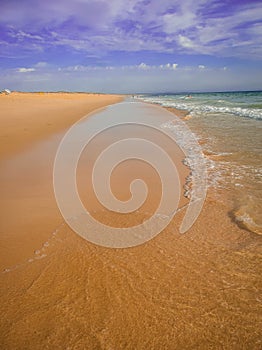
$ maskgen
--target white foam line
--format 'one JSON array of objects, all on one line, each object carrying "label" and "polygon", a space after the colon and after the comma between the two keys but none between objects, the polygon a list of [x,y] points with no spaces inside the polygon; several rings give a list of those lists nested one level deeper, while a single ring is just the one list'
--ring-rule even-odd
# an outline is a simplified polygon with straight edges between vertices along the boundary
[{"label": "white foam line", "polygon": [[58,241],[62,241],[58,239],[57,239],[56,235],[63,226],[65,226],[65,222],[62,222],[51,234],[46,242],[45,241],[40,249],[38,249],[34,250],[34,256],[29,258],[25,261],[21,263],[15,265],[11,267],[3,269],[1,273],[4,274],[10,272],[12,272],[25,266],[29,263],[40,260],[46,257],[48,255],[45,253],[46,249],[50,246],[50,241],[55,238]]}]

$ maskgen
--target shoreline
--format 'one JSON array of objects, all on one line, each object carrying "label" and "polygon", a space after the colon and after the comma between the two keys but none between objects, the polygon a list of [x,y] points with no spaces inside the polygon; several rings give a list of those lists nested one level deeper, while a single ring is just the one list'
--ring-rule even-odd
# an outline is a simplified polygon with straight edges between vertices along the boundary
[{"label": "shoreline", "polygon": [[[257,225],[250,216],[244,212],[244,206],[237,203],[236,194],[232,195],[231,191],[228,189],[221,190],[212,186],[208,188],[208,193],[212,200],[217,200],[221,202],[226,202],[228,209],[228,216],[230,217],[237,227],[246,231],[252,235],[256,235],[261,236],[262,234],[261,230],[261,226]],[[155,103],[146,101],[146,103],[160,106],[174,114],[182,120],[187,121],[191,119],[190,111],[183,109],[178,109],[174,107],[167,107],[163,106],[159,103]],[[206,159],[212,159],[212,154],[208,151],[203,151],[203,154]],[[206,140],[198,140],[199,145],[205,144]],[[189,180],[189,189],[191,185],[192,185]],[[143,101],[142,99],[139,100]],[[189,178],[190,181],[190,175]]]},{"label": "shoreline", "polygon": [[[56,133],[46,139],[39,131],[36,120],[35,129],[30,129],[32,138],[25,137],[22,125],[17,132],[23,134],[18,148],[5,145],[6,156],[2,155],[3,166],[0,180],[2,188],[1,209],[1,269],[15,267],[1,274],[0,311],[4,316],[0,322],[0,345],[7,350],[22,348],[34,349],[47,347],[60,348],[77,344],[83,349],[89,343],[90,349],[127,347],[140,349],[180,348],[222,347],[229,350],[243,346],[254,349],[260,348],[260,330],[258,312],[261,282],[259,259],[260,253],[259,238],[237,227],[228,214],[228,205],[216,201],[209,192],[201,214],[191,229],[182,236],[178,230],[185,213],[183,208],[160,234],[143,245],[126,249],[112,249],[95,246],[75,234],[63,221],[54,198],[52,182],[52,166],[57,147],[65,129],[78,117],[87,106],[84,102],[77,108],[77,101],[65,102],[64,105],[54,111]],[[115,218],[109,212],[97,211],[96,218],[100,221],[122,227],[131,226],[147,218],[147,213],[137,212],[134,218],[126,214]],[[35,110],[28,105],[24,118],[30,110],[32,114],[28,121],[34,121]],[[139,167],[125,168],[127,178],[132,175],[130,170],[136,171]],[[62,127],[61,120],[57,114],[58,109],[65,118],[66,124]],[[43,118],[49,107],[42,105],[44,110],[41,114]],[[120,179],[116,176],[113,181],[117,187]],[[104,95],[103,107],[110,98]],[[97,106],[99,98],[88,105]],[[123,194],[123,199],[129,195],[128,189]],[[84,177],[81,186],[86,186]],[[52,130],[46,126],[45,132]],[[73,109],[75,114],[70,116]]]}]

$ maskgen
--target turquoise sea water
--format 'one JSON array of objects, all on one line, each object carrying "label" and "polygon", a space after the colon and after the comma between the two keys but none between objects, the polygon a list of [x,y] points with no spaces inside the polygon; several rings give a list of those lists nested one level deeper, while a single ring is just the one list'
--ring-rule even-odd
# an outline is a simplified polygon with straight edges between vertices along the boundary
[{"label": "turquoise sea water", "polygon": [[206,93],[195,93],[187,95],[185,94],[175,94],[145,95],[141,95],[141,97],[149,102],[157,103],[166,107],[172,107],[189,111],[190,113],[195,115],[200,114],[204,115],[213,114],[228,114],[255,119],[262,119],[262,91],[258,91],[254,92],[238,92]]},{"label": "turquoise sea water", "polygon": [[232,203],[232,215],[239,225],[257,233],[262,233],[262,209],[261,205],[262,189],[262,91],[257,92],[234,92],[212,93],[195,93],[190,95],[180,94],[139,95],[138,97],[148,102],[160,104],[165,107],[171,107],[188,111],[188,116],[185,121],[196,136],[200,143],[206,158],[206,163],[208,171],[208,186],[216,191],[218,200],[224,200],[224,196],[218,195],[226,190]]}]

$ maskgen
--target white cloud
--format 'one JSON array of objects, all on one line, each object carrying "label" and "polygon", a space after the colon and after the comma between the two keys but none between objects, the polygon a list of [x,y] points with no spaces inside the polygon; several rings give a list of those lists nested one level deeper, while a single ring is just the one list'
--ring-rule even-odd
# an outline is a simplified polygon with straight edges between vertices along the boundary
[{"label": "white cloud", "polygon": [[201,69],[205,69],[205,66],[203,65],[199,65],[198,68]]},{"label": "white cloud", "polygon": [[172,67],[173,68],[173,66],[170,65],[172,64],[168,63],[166,64],[160,64],[158,67],[158,68],[163,69],[170,69]]},{"label": "white cloud", "polygon": [[19,73],[23,73],[32,72],[36,70],[35,68],[27,68],[21,67],[23,68],[18,68],[18,70],[17,70]]},{"label": "white cloud", "polygon": [[158,67],[158,68],[165,69],[170,69],[174,70],[177,69],[178,65],[177,63],[173,63],[173,64],[168,63],[166,64],[162,64],[159,66]]},{"label": "white cloud", "polygon": [[141,69],[145,70],[150,68],[147,64],[143,63],[142,63],[138,65],[138,68]]},{"label": "white cloud", "polygon": [[108,70],[120,70],[118,69],[125,70],[177,70],[178,68],[178,64],[176,63],[171,64],[169,63],[158,65],[159,66],[153,65],[149,65],[143,62],[138,65],[134,65],[114,66],[105,66],[107,67],[99,66],[89,66],[79,65],[63,67],[58,67],[57,70],[61,72],[63,71],[66,72],[82,72]]},{"label": "white cloud", "polygon": [[194,49],[195,47],[195,45],[193,41],[185,36],[184,36],[180,34],[178,37],[178,41],[181,46],[185,48]]}]

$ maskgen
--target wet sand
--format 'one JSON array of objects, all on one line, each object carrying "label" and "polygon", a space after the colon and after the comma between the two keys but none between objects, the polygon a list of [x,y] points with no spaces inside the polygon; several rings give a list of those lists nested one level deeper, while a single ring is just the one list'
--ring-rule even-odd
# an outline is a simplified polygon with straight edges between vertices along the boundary
[{"label": "wet sand", "polygon": [[[184,214],[182,210],[164,231],[146,244],[133,248],[115,250],[96,246],[80,238],[64,222],[55,203],[52,185],[52,169],[55,152],[63,133],[55,133],[66,129],[70,124],[92,110],[117,101],[120,97],[95,96],[96,101],[80,95],[81,104],[76,95],[70,103],[62,96],[52,95],[53,100],[61,101],[61,109],[46,107],[45,96],[31,96],[41,102],[41,108],[32,109],[29,102],[18,129],[4,137],[1,167],[1,268],[1,304],[0,345],[4,349],[261,349],[261,241],[259,237],[237,227],[230,217],[228,205],[217,202],[213,194],[209,193],[200,217],[189,231],[182,236],[177,230]],[[96,218],[116,226],[129,226],[142,221],[147,217],[148,208],[133,215],[119,215],[115,217],[109,212],[96,208]],[[16,125],[15,119],[22,102],[20,95],[1,96],[0,103],[6,98],[13,97],[15,115],[10,114],[11,106],[5,107],[7,125]],[[23,125],[31,126],[31,121],[35,125],[27,138]],[[35,119],[36,110],[40,110],[41,117],[37,123]],[[43,118],[48,115],[52,128],[48,127]],[[114,178],[116,184],[123,175],[120,171],[119,177]],[[124,200],[128,193],[118,193]],[[128,177],[128,168],[124,166],[123,170]],[[154,186],[155,177],[149,178]],[[177,152],[174,157],[182,157]],[[187,172],[180,171],[183,177]]]}]

